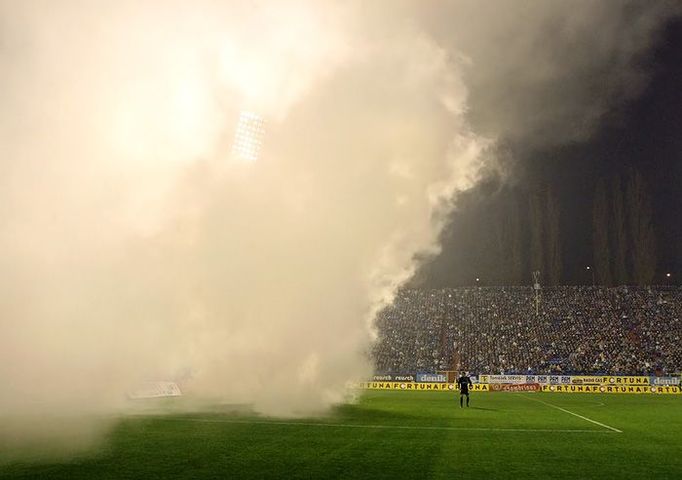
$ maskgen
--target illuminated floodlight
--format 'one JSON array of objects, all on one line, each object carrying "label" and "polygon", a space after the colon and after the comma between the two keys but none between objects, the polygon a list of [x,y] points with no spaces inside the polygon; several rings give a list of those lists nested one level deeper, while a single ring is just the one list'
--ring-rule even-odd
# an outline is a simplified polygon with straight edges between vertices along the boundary
[{"label": "illuminated floodlight", "polygon": [[237,124],[232,151],[235,157],[248,161],[256,161],[260,154],[264,133],[264,119],[257,114],[243,110],[240,114],[239,120]]}]

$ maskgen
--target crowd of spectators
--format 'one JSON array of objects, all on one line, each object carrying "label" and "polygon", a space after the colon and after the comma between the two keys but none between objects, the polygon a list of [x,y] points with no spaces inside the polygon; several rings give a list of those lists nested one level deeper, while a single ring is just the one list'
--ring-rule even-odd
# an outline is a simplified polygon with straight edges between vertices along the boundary
[{"label": "crowd of spectators", "polygon": [[675,287],[581,287],[544,288],[538,295],[531,287],[479,287],[433,290],[406,290],[399,293],[393,304],[382,311],[377,318],[379,338],[373,350],[377,371],[383,373],[430,372],[461,368],[474,373],[583,374],[627,375],[679,373],[682,369],[682,289]]}]

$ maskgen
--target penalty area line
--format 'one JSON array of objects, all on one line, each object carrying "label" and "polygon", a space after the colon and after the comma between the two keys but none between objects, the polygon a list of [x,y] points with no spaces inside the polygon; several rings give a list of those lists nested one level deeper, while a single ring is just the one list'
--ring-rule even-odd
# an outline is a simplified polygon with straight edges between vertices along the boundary
[{"label": "penalty area line", "polygon": [[244,420],[214,419],[187,418],[185,417],[156,417],[160,419],[175,421],[181,421],[205,423],[220,423],[231,424],[254,425],[295,426],[321,427],[342,428],[373,429],[400,430],[449,431],[469,431],[492,432],[521,432],[544,433],[613,433],[609,431],[592,429],[543,429],[521,428],[467,427],[433,426],[384,425],[360,424],[321,423],[305,422],[256,421]]},{"label": "penalty area line", "polygon": [[522,395],[523,397],[533,401],[535,401],[550,407],[564,412],[582,419],[584,420],[605,428],[616,433],[624,433],[620,430],[615,428],[584,416],[570,411],[561,407],[551,404],[541,400]]}]

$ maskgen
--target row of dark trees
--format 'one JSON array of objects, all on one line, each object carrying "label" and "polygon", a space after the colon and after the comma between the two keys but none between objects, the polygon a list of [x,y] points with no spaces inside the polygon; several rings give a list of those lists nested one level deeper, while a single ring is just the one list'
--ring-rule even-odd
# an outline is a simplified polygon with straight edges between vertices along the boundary
[{"label": "row of dark trees", "polygon": [[553,285],[561,284],[563,268],[560,231],[560,211],[557,198],[552,189],[548,188],[544,191],[537,191],[530,195],[530,233],[531,237],[530,248],[530,265],[531,271],[540,271],[546,283]]},{"label": "row of dark trees", "polygon": [[[515,196],[511,196],[499,205],[499,209],[491,229],[495,244],[487,252],[496,269],[487,275],[494,283],[515,285],[527,283],[530,271],[540,271],[544,282],[551,284],[561,283],[563,268],[560,230],[560,211],[557,197],[551,188],[546,187],[534,191],[521,201]],[[525,218],[522,206],[527,201],[527,218]]]},{"label": "row of dark trees", "polygon": [[593,235],[593,253],[595,273],[598,283],[604,285],[636,284],[641,285],[651,284],[655,275],[657,262],[655,237],[651,197],[642,175],[634,170],[630,170],[624,177],[617,175],[610,179],[600,179],[597,183],[593,205],[592,227]]},{"label": "row of dark trees", "polygon": [[[623,174],[615,174],[610,178],[597,181],[593,202],[592,223],[592,234],[594,281],[600,285],[651,284],[655,276],[657,264],[656,246],[651,195],[641,174],[635,170],[630,170]],[[564,284],[561,225],[561,212],[557,196],[550,187],[535,190],[528,195],[527,248],[523,247],[524,235],[519,231],[523,223],[514,217],[522,212],[514,202],[502,209],[501,215],[495,229],[497,253],[500,268],[497,282],[515,284],[524,283],[528,276],[523,270],[541,271],[542,282],[549,285]]]},{"label": "row of dark trees", "polygon": [[[531,272],[540,270],[542,285],[557,285],[571,283],[596,283],[604,285],[651,284],[655,276],[657,261],[651,197],[642,175],[633,169],[598,180],[593,199],[582,199],[576,207],[576,198],[560,198],[548,183],[525,191],[493,187],[494,193],[477,195],[455,218],[443,238],[444,252],[422,270],[415,282],[436,287],[458,285],[528,285],[531,281]],[[575,262],[575,242],[590,241],[589,225],[590,205],[592,206],[592,261],[578,267],[565,261]],[[578,229],[574,228],[576,212],[578,208],[587,209],[577,214],[587,222]],[[569,250],[574,253],[573,258],[563,256]],[[591,263],[590,270],[584,270]]]}]

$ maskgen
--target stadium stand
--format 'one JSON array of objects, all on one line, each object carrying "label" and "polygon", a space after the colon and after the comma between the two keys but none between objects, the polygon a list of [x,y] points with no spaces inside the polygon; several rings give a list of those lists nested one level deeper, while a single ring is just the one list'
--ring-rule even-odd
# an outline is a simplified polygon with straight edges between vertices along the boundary
[{"label": "stadium stand", "polygon": [[426,372],[455,369],[459,365],[466,370],[479,373],[578,374],[631,375],[678,373],[682,368],[682,289],[675,287],[548,287],[542,290],[537,314],[533,289],[526,287],[480,287],[431,290],[404,290],[397,295],[394,304],[381,312],[377,320],[379,338],[374,347],[373,353],[378,373]]}]

